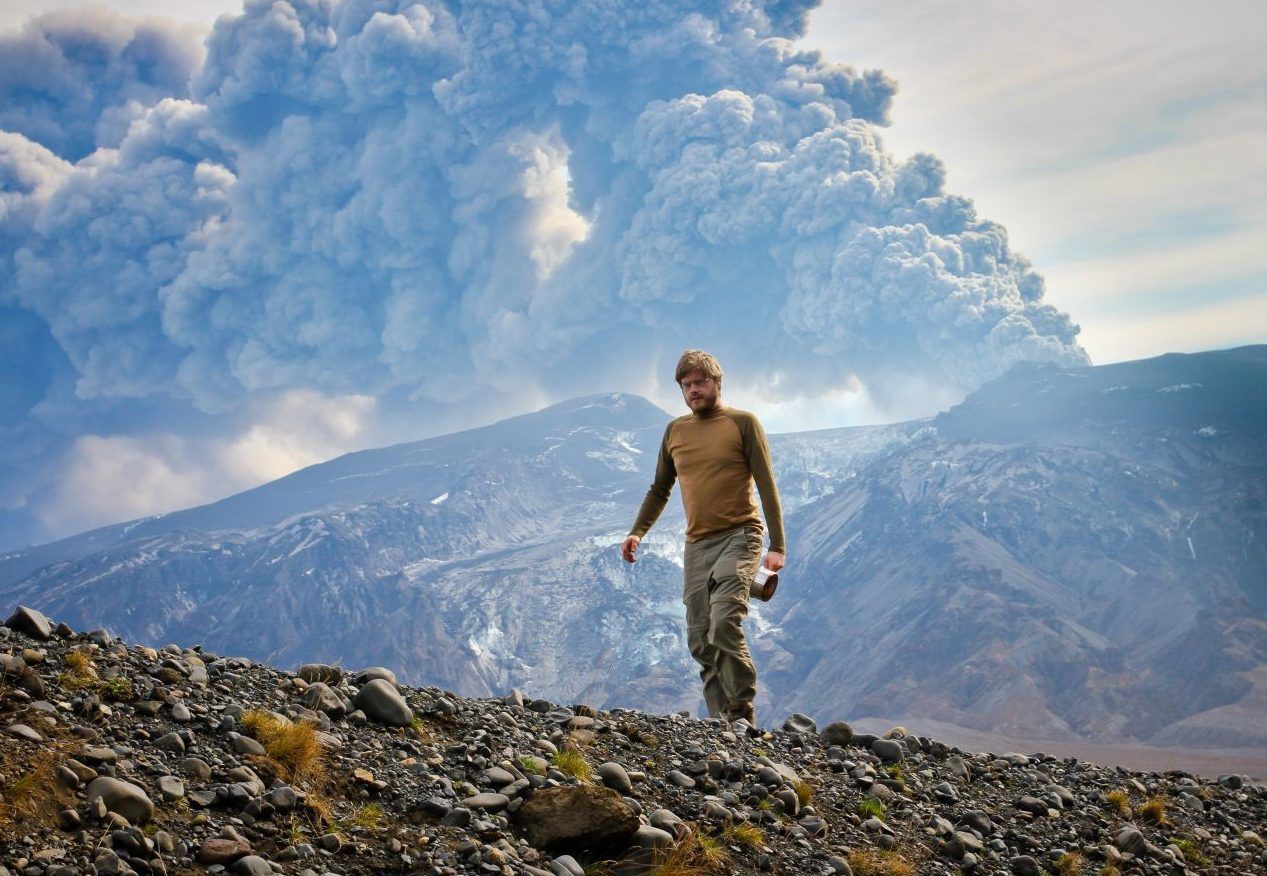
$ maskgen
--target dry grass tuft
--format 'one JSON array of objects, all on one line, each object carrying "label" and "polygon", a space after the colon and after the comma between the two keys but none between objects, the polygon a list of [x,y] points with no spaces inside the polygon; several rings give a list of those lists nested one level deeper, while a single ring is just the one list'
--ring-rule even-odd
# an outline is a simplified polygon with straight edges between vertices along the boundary
[{"label": "dry grass tuft", "polygon": [[432,744],[436,741],[426,724],[420,716],[415,715],[411,723],[411,729],[414,736],[420,741],[425,744]]},{"label": "dry grass tuft", "polygon": [[64,661],[67,671],[79,676],[96,676],[95,667],[90,655],[80,650],[76,649],[65,653]]},{"label": "dry grass tuft", "polygon": [[39,748],[31,757],[22,757],[15,747],[6,751],[0,761],[0,838],[16,838],[19,828],[25,830],[31,825],[52,826],[60,809],[74,804],[74,795],[57,780],[56,769],[65,759],[64,745]]},{"label": "dry grass tuft", "polygon": [[307,790],[303,805],[318,826],[333,823],[333,809],[331,801],[322,793],[314,790]]},{"label": "dry grass tuft", "polygon": [[798,798],[800,806],[803,807],[810,805],[813,801],[814,791],[812,786],[803,780],[799,780],[791,784]]},{"label": "dry grass tuft", "polygon": [[670,849],[658,851],[647,876],[713,876],[730,872],[728,852],[718,839],[700,833],[695,828],[687,836]]},{"label": "dry grass tuft", "polygon": [[250,710],[243,715],[242,721],[249,733],[263,745],[270,760],[276,765],[287,780],[305,786],[315,786],[324,778],[326,756],[315,727],[305,722],[294,723],[281,720],[266,711]]},{"label": "dry grass tuft", "polygon": [[1137,813],[1139,820],[1149,823],[1160,825],[1168,823],[1165,812],[1166,808],[1166,802],[1162,797],[1156,796],[1151,798],[1139,807]]},{"label": "dry grass tuft", "polygon": [[848,863],[855,876],[913,876],[916,867],[895,851],[876,849],[855,849],[848,854]]},{"label": "dry grass tuft", "polygon": [[588,782],[592,779],[593,773],[592,767],[579,751],[571,750],[563,750],[551,756],[551,764],[564,773],[584,782]]},{"label": "dry grass tuft", "polygon": [[58,677],[58,683],[66,689],[77,690],[95,686],[99,683],[96,667],[89,653],[79,649],[75,649],[66,653],[63,659],[66,668]]},{"label": "dry grass tuft", "polygon": [[1124,789],[1116,789],[1106,794],[1106,800],[1115,813],[1124,817],[1130,814],[1129,797],[1129,793]]},{"label": "dry grass tuft", "polygon": [[1080,853],[1072,852],[1067,852],[1060,857],[1054,864],[1054,869],[1057,876],[1079,876],[1082,870],[1083,859]]}]

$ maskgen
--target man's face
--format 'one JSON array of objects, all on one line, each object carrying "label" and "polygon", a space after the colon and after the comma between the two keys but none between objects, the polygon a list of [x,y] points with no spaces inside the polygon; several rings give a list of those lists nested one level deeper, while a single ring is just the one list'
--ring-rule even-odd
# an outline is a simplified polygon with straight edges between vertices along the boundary
[{"label": "man's face", "polygon": [[683,376],[680,385],[684,400],[694,413],[708,413],[717,408],[719,404],[720,389],[716,381],[708,377],[701,370],[693,370]]}]

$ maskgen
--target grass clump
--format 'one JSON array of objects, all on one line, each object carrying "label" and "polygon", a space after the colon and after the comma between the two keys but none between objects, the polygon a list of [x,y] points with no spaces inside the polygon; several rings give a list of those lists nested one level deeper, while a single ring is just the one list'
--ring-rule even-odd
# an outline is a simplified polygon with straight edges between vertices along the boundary
[{"label": "grass clump", "polygon": [[369,803],[357,810],[350,819],[350,823],[356,827],[368,830],[376,829],[381,823],[385,815],[383,808],[378,803]]},{"label": "grass clump", "polygon": [[722,831],[721,836],[725,842],[753,849],[761,848],[765,843],[765,836],[764,831],[754,825],[745,822],[727,823]]},{"label": "grass clump", "polygon": [[325,753],[315,727],[311,724],[304,722],[295,723],[282,720],[266,711],[250,710],[241,717],[248,732],[264,746],[268,758],[280,768],[280,772],[290,781],[304,785],[314,785],[325,776]]},{"label": "grass clump", "polygon": [[897,781],[904,781],[904,771],[901,764],[894,764],[883,767],[884,771],[893,779]]},{"label": "grass clump", "polygon": [[859,801],[856,807],[857,814],[864,819],[874,817],[882,819],[886,813],[886,806],[882,801],[874,797],[866,797]]},{"label": "grass clump", "polygon": [[571,750],[565,750],[554,754],[551,758],[552,765],[562,772],[583,782],[588,782],[592,779],[593,771],[591,766],[585,758],[579,751]]},{"label": "grass clump", "polygon": [[1081,872],[1083,859],[1080,853],[1073,852],[1066,852],[1057,859],[1053,866],[1056,876],[1078,876]]},{"label": "grass clump", "polygon": [[810,805],[813,799],[813,787],[803,780],[798,780],[791,784],[798,798],[800,806],[803,807]]},{"label": "grass clump", "polygon": [[1166,806],[1165,800],[1158,796],[1151,798],[1139,807],[1137,813],[1140,820],[1148,823],[1160,825],[1168,823],[1165,812]]},{"label": "grass clump", "polygon": [[1202,868],[1210,866],[1211,862],[1209,858],[1205,856],[1196,842],[1189,838],[1176,838],[1171,841],[1181,852],[1186,862],[1197,868]]},{"label": "grass clump", "polygon": [[100,690],[107,699],[117,702],[131,702],[135,697],[132,679],[126,676],[120,675],[100,683]]},{"label": "grass clump", "polygon": [[729,853],[718,839],[700,833],[694,828],[686,837],[670,849],[657,851],[647,876],[718,876],[729,872]]},{"label": "grass clump", "polygon": [[850,852],[847,859],[854,876],[913,876],[916,867],[894,850],[868,849],[858,849]]},{"label": "grass clump", "polygon": [[435,741],[433,737],[422,718],[416,714],[411,721],[411,730],[416,738],[425,744],[430,744]]},{"label": "grass clump", "polygon": [[58,676],[58,682],[62,687],[73,690],[78,690],[96,686],[99,682],[95,664],[90,655],[84,651],[77,648],[66,653],[63,659],[66,669]]},{"label": "grass clump", "polygon": [[95,667],[90,655],[78,648],[65,653],[64,660],[67,671],[79,676],[96,676]]},{"label": "grass clump", "polygon": [[7,837],[16,838],[19,826],[34,824],[46,826],[53,824],[58,811],[74,801],[73,795],[57,779],[56,770],[66,754],[58,746],[42,748],[28,758],[19,756],[16,750],[8,750],[0,763],[0,838]]},{"label": "grass clump", "polygon": [[304,828],[299,819],[292,815],[283,827],[283,832],[288,839],[291,845],[298,845],[304,842],[306,834]]},{"label": "grass clump", "polygon": [[542,768],[542,760],[530,755],[522,755],[515,759],[522,773],[540,775],[546,771]]},{"label": "grass clump", "polygon": [[1128,792],[1124,789],[1116,789],[1111,791],[1106,795],[1106,799],[1111,809],[1117,814],[1124,817],[1130,814],[1129,797]]},{"label": "grass clump", "polygon": [[338,834],[352,829],[375,830],[380,826],[386,815],[385,811],[378,803],[368,803],[355,810],[351,815],[328,820],[330,829]]}]

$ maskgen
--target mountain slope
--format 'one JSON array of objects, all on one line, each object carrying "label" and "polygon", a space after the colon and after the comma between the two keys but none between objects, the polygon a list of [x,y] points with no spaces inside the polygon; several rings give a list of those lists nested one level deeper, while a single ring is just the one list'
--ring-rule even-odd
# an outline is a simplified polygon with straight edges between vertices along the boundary
[{"label": "mountain slope", "polygon": [[[11,581],[0,592],[87,627],[100,625],[145,642],[189,640],[283,664],[305,657],[333,662],[395,665],[407,680],[478,694],[529,684],[562,700],[582,696],[594,702],[638,702],[664,712],[697,707],[693,664],[681,641],[680,564],[683,521],[678,502],[667,509],[634,568],[627,567],[615,552],[651,479],[656,450],[669,415],[642,399],[620,394],[586,397],[468,432],[342,457],[210,506],[122,525],[7,558]],[[776,452],[792,460],[785,483],[787,508],[827,494],[869,458],[921,428],[921,424],[832,430],[771,439]],[[53,552],[63,558],[40,565]]]},{"label": "mountain slope", "polygon": [[[778,709],[804,708],[833,695],[850,703],[852,714],[915,714],[998,732],[1214,745],[1267,745],[1260,707],[1256,727],[1233,705],[1262,701],[1262,668],[1267,656],[1267,347],[1068,371],[1020,367],[936,419],[924,439],[878,460],[836,494],[801,510],[788,523],[794,539],[789,580],[800,583],[769,611],[791,664],[769,679]],[[846,635],[824,637],[823,629],[848,630]]]},{"label": "mountain slope", "polygon": [[[917,718],[1016,737],[1266,748],[1267,744],[1267,346],[1070,370],[1020,366],[931,421],[770,436],[787,515],[791,564],[775,602],[754,607],[750,626],[761,679],[758,712]],[[647,485],[667,413],[631,395],[582,398],[477,430],[340,458],[210,506],[99,531],[0,560],[0,598],[39,607],[81,628],[101,625],[138,642],[190,641],[287,665],[301,659],[398,666],[403,680],[483,695],[522,685],[553,698],[665,711],[699,708],[698,682],[683,640],[680,574],[683,525],[680,504],[673,500],[630,568],[615,553]]]}]

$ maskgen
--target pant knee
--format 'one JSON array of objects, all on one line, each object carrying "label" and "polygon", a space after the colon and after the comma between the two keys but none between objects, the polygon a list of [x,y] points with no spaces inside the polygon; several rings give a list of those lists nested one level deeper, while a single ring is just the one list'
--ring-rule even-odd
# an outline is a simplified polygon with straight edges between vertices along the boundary
[{"label": "pant knee", "polygon": [[700,662],[706,662],[713,650],[712,644],[711,625],[694,628],[688,628],[687,635],[688,650],[695,659]]},{"label": "pant knee", "polygon": [[741,602],[729,600],[719,600],[713,604],[710,619],[709,638],[715,646],[727,651],[736,651],[744,646],[742,623],[747,613],[747,606]]}]

